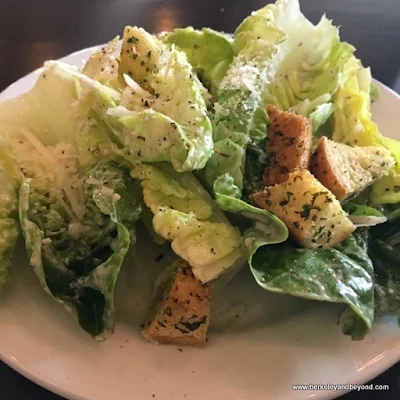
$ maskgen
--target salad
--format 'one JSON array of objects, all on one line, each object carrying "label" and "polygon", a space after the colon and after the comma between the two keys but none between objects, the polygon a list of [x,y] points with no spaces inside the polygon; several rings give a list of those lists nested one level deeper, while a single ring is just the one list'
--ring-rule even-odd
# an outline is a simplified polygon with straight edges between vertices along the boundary
[{"label": "salad", "polygon": [[221,290],[242,267],[249,267],[259,289],[318,301],[344,304],[340,319],[344,333],[357,340],[369,333],[377,315],[400,312],[400,142],[383,136],[371,118],[370,104],[380,96],[369,69],[363,66],[351,44],[341,41],[338,29],[324,15],[316,26],[302,14],[297,0],[280,0],[250,14],[232,34],[189,27],[153,35],[138,27],[126,26],[121,41],[118,36],[93,52],[82,68],[56,61],[46,62],[32,90],[0,104],[0,292],[7,286],[13,265],[12,258],[17,239],[21,236],[39,284],[55,301],[75,315],[82,329],[100,340],[115,327],[114,292],[119,273],[128,253],[134,252],[138,224],[145,226],[155,246],[168,241],[177,259],[154,281],[154,303],[141,334],[150,342],[201,345],[206,344],[212,295]]}]

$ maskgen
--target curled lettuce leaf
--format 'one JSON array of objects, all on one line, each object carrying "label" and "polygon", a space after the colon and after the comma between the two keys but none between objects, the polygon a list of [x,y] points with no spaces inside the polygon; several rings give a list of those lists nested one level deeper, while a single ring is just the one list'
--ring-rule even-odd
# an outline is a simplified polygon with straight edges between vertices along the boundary
[{"label": "curled lettuce leaf", "polygon": [[234,192],[242,191],[246,144],[252,139],[260,139],[264,137],[268,120],[263,99],[263,92],[269,78],[270,70],[273,66],[271,59],[277,51],[276,44],[285,39],[285,34],[274,22],[272,11],[268,6],[246,19],[236,30],[234,36],[234,46],[237,53],[233,61],[219,87],[214,118],[215,130],[214,134],[215,152],[206,166],[205,174],[207,183],[211,189],[216,179],[223,174],[230,172],[235,184],[232,188]]},{"label": "curled lettuce leaf", "polygon": [[[268,162],[268,157],[266,152],[267,142],[267,136],[263,139],[249,143],[246,150],[244,175],[243,180],[243,197],[247,202],[250,195],[263,190],[264,186],[263,179],[264,171]],[[240,197],[240,195],[233,194],[234,197]]]},{"label": "curled lettuce leaf", "polygon": [[20,191],[19,217],[31,265],[43,288],[60,303],[77,314],[81,327],[95,337],[101,338],[104,332],[113,330],[115,322],[114,297],[115,283],[123,261],[128,251],[131,241],[131,232],[140,212],[128,172],[111,163],[104,161],[91,169],[83,179],[82,193],[85,211],[79,220],[75,219],[66,206],[69,200],[64,193],[54,188],[51,183],[39,177],[33,178],[24,178]]},{"label": "curled lettuce leaf", "polygon": [[[242,201],[223,194],[217,194],[215,206],[211,197],[195,177],[190,173],[176,173],[168,164],[148,165],[143,164],[134,168],[131,175],[141,181],[144,201],[154,215],[152,223],[156,233],[165,239],[171,241],[172,250],[190,264],[196,277],[203,282],[207,282],[216,278],[227,270],[244,264],[246,259],[250,259],[259,247],[271,243],[278,243],[287,239],[288,235],[287,229],[283,223],[272,214],[267,211],[253,207]],[[253,225],[245,226],[243,236],[239,229],[232,226],[221,210],[241,214],[244,218],[253,221]],[[230,177],[226,175],[226,180],[218,180],[219,187],[218,192],[231,191],[230,186],[234,184]]]},{"label": "curled lettuce leaf", "polygon": [[397,314],[400,318],[400,222],[400,211],[398,209],[388,216],[388,222],[370,229],[369,242],[369,253],[374,263],[375,273],[375,297],[376,311],[378,315],[390,313]]},{"label": "curled lettuce leaf", "polygon": [[140,180],[142,185],[144,201],[153,213],[153,225],[155,232],[170,242],[174,252],[189,263],[193,269],[194,275],[204,283],[217,277],[237,262],[244,263],[246,256],[243,246],[243,238],[238,228],[233,227],[221,211],[213,205],[213,201],[208,193],[190,172],[176,173],[168,164],[148,165],[143,164],[134,168],[131,175]]},{"label": "curled lettuce leaf", "polygon": [[178,48],[186,53],[189,61],[198,75],[203,85],[209,89],[213,97],[216,97],[219,86],[229,67],[234,57],[234,52],[231,38],[225,34],[220,33],[208,28],[204,28],[200,30],[196,30],[191,27],[176,29],[171,33],[167,34],[162,40],[166,43],[175,44]]},{"label": "curled lettuce leaf", "polygon": [[336,141],[361,146],[381,145],[387,148],[395,159],[396,163],[389,172],[389,175],[382,178],[375,182],[370,191],[370,198],[373,203],[378,204],[394,204],[400,202],[400,142],[393,139],[382,136],[377,126],[372,120],[371,107],[371,87],[372,83],[371,72],[369,68],[364,68],[359,60],[353,56],[348,61],[345,66],[344,73],[344,79],[334,96],[335,110],[333,116],[333,132],[332,139]]},{"label": "curled lettuce leaf", "polygon": [[187,170],[196,169],[201,167],[203,161],[197,163],[202,157],[203,146],[200,142],[204,140],[207,141],[207,137],[192,140],[187,134],[186,129],[168,116],[151,108],[138,111],[129,111],[121,107],[120,109],[109,110],[109,114],[106,118],[111,125],[115,136],[122,146],[121,149],[128,158],[133,160],[132,164],[143,162],[156,162],[167,161],[171,163],[177,171],[181,172]]},{"label": "curled lettuce leaf", "polygon": [[389,172],[389,175],[386,176],[374,183],[371,189],[370,196],[371,201],[377,204],[395,204],[400,203],[400,142],[393,139],[381,136],[377,142],[377,143],[386,147],[392,154],[396,161],[396,163]]},{"label": "curled lettuce leaf", "polygon": [[273,214],[266,210],[254,207],[243,201],[232,197],[217,193],[216,196],[216,203],[222,210],[242,216],[251,221],[251,227],[247,228],[243,234],[244,240],[244,244],[248,258],[249,264],[251,264],[253,256],[260,247],[269,244],[276,244],[286,241],[288,237],[288,230],[285,224]]},{"label": "curled lettuce leaf", "polygon": [[[115,315],[113,300],[115,281],[131,241],[131,232],[138,217],[140,209],[128,170],[111,161],[104,161],[105,156],[114,158],[112,135],[102,127],[98,118],[103,109],[116,106],[121,97],[119,92],[92,79],[75,68],[59,62],[47,62],[35,86],[30,91],[0,105],[0,129],[9,150],[16,157],[5,165],[9,176],[15,180],[15,187],[19,188],[19,219],[32,266],[43,288],[58,301],[77,314],[82,328],[94,336],[101,336],[104,331],[113,329]],[[20,177],[13,172],[16,163]]]},{"label": "curled lettuce leaf", "polygon": [[13,99],[0,103],[0,129],[2,133],[12,136],[27,130],[45,145],[54,145],[62,141],[77,146],[80,136],[86,133],[88,129],[95,129],[90,118],[89,112],[92,107],[100,109],[104,106],[104,100],[114,105],[121,95],[115,90],[99,83],[80,73],[76,68],[60,62],[50,61],[45,63],[43,70],[33,88],[29,91]]},{"label": "curled lettuce leaf", "polygon": [[333,113],[335,109],[335,105],[329,101],[332,97],[328,94],[324,94],[311,101],[307,99],[293,107],[291,109],[298,114],[310,118],[311,122],[312,130],[313,134],[316,134],[319,129],[325,124]]},{"label": "curled lettuce leaf", "polygon": [[[123,95],[121,105],[132,112],[125,115],[111,113],[108,121],[113,131],[118,137],[124,148],[140,161],[146,162],[163,161],[170,161],[178,172],[203,168],[212,153],[213,147],[211,123],[207,114],[207,106],[203,97],[204,88],[194,73],[185,53],[179,50],[173,45],[165,44],[156,37],[137,27],[126,27],[124,32],[119,71],[123,76],[128,85]],[[114,116],[123,128],[109,122]],[[152,145],[152,152],[145,151]]]},{"label": "curled lettuce leaf", "polygon": [[364,205],[352,203],[347,203],[342,206],[343,210],[349,214],[348,216],[349,218],[357,228],[373,226],[384,223],[388,220],[378,209]]},{"label": "curled lettuce leaf", "polygon": [[[10,176],[8,170],[0,162],[0,293],[8,283],[10,278],[10,274],[12,257],[16,242],[19,236],[18,215],[18,195],[17,197],[18,180],[12,179],[12,171],[10,171]],[[7,159],[7,155],[6,155],[4,164],[11,163]]]},{"label": "curled lettuce leaf", "polygon": [[372,122],[370,106],[370,88],[371,76],[370,69],[362,67],[360,60],[353,56],[348,61],[345,66],[344,73],[344,80],[338,89],[334,96],[335,110],[333,118],[333,134],[332,139],[335,141],[362,146],[376,145],[379,134],[378,128],[376,124]]},{"label": "curled lettuce leaf", "polygon": [[251,270],[258,284],[267,291],[286,294],[307,299],[330,302],[344,303],[351,309],[346,312],[346,316],[354,316],[352,325],[346,318],[346,333],[352,335],[354,339],[359,339],[371,328],[374,317],[374,296],[373,265],[364,248],[358,244],[355,237],[350,236],[335,249],[303,249],[295,248],[287,244],[263,247],[256,252],[250,265]]},{"label": "curled lettuce leaf", "polygon": [[[215,148],[220,150],[219,141],[223,141],[225,149],[231,141],[243,149],[239,163],[240,152],[236,149],[232,157],[233,145],[225,152],[231,160],[231,170],[234,171],[235,191],[243,189],[243,177],[249,174],[245,170],[246,145],[250,142],[256,143],[264,138],[268,120],[265,109],[269,103],[283,110],[291,110],[311,118],[314,132],[324,125],[335,109],[332,98],[343,78],[343,71],[346,63],[352,55],[354,48],[347,43],[340,41],[338,30],[325,16],[315,26],[302,14],[297,0],[278,0],[275,4],[271,4],[253,13],[240,24],[234,35],[234,48],[237,53],[220,86],[218,93],[218,100],[215,106],[215,131],[214,136]],[[218,165],[222,166],[220,176],[227,172],[224,167],[229,161],[222,163],[215,159],[221,158],[217,152],[209,161],[205,171],[211,170],[207,179],[208,185],[212,187],[218,173]],[[244,135],[244,141],[239,134]]]},{"label": "curled lettuce leaf", "polygon": [[85,64],[82,69],[82,73],[95,80],[105,85],[110,86],[116,89],[124,87],[119,79],[119,64],[115,54],[118,44],[119,36],[117,36],[107,44],[93,51],[93,52]]}]

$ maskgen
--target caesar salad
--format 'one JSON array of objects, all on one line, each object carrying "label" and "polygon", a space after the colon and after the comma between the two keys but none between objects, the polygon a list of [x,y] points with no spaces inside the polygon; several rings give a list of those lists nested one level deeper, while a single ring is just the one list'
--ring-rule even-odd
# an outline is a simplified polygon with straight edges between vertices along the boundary
[{"label": "caesar salad", "polygon": [[126,26],[121,41],[118,36],[94,51],[82,67],[47,60],[32,90],[0,104],[0,292],[7,286],[13,266],[12,257],[17,240],[21,236],[39,284],[57,302],[76,316],[80,326],[93,337],[101,339],[115,328],[114,292],[119,273],[128,252],[134,251],[138,223],[147,228],[155,247],[168,241],[177,258],[154,282],[154,301],[141,335],[153,343],[206,344],[214,289],[220,290],[243,267],[248,266],[261,290],[325,302],[342,303],[344,308],[340,318],[344,333],[357,340],[367,335],[377,315],[400,312],[400,142],[383,136],[371,118],[371,102],[380,96],[369,71],[356,56],[353,45],[340,40],[338,28],[324,15],[316,26],[301,13],[298,0],[280,0],[250,14],[232,34],[189,27],[153,35],[139,27]]}]

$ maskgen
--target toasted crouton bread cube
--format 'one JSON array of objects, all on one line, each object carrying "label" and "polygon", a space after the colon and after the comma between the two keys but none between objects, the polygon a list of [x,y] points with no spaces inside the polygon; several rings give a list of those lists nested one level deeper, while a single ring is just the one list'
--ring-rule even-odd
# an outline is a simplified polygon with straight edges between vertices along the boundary
[{"label": "toasted crouton bread cube", "polygon": [[320,137],[317,148],[312,156],[311,167],[311,171],[318,180],[327,188],[332,191],[339,201],[343,201],[351,197],[356,195],[379,178],[388,174],[395,161],[388,150],[383,147],[372,146],[360,147],[351,146],[344,144],[332,141],[325,137]]},{"label": "toasted crouton bread cube", "polygon": [[268,113],[270,121],[267,132],[268,137],[267,152],[270,159],[270,163],[265,169],[263,181],[266,186],[284,182],[288,178],[288,174],[296,170],[308,169],[310,163],[312,139],[312,132],[310,120],[304,117],[286,111],[282,111],[273,106],[268,106]]},{"label": "toasted crouton bread cube", "polygon": [[268,210],[274,213],[284,222],[295,239],[306,248],[326,248],[336,246],[356,229],[341,207],[340,203],[331,192],[327,189],[306,169],[289,174],[287,182],[273,186],[265,187],[264,191],[252,195],[251,200],[254,205]]},{"label": "toasted crouton bread cube", "polygon": [[201,346],[206,343],[210,316],[210,292],[208,287],[195,278],[189,265],[183,261],[178,261],[166,283],[159,289],[160,295],[155,304],[155,311],[151,318],[142,330],[142,334],[144,338],[153,343]]}]

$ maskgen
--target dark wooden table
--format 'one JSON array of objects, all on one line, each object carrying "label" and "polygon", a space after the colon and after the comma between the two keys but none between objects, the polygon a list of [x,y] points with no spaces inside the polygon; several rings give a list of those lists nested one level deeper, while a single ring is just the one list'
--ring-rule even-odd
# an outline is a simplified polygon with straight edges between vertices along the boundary
[{"label": "dark wooden table", "polygon": [[[105,42],[122,31],[125,24],[137,24],[153,32],[172,29],[179,26],[192,25],[196,27],[206,26],[230,32],[247,15],[254,9],[262,7],[267,1],[260,0],[104,0],[0,0],[0,91],[25,74],[40,66],[46,59],[55,59],[82,48]],[[365,65],[371,66],[374,76],[382,82],[400,92],[400,0],[301,0],[303,11],[315,23],[324,11],[337,25],[341,25],[341,37],[356,46],[358,56],[363,60]],[[32,383],[0,362],[0,400],[56,400],[61,398]],[[392,389],[388,392],[368,392],[350,393],[344,396],[344,400],[365,399],[400,399],[400,363],[372,381],[377,384],[389,384]]]}]

